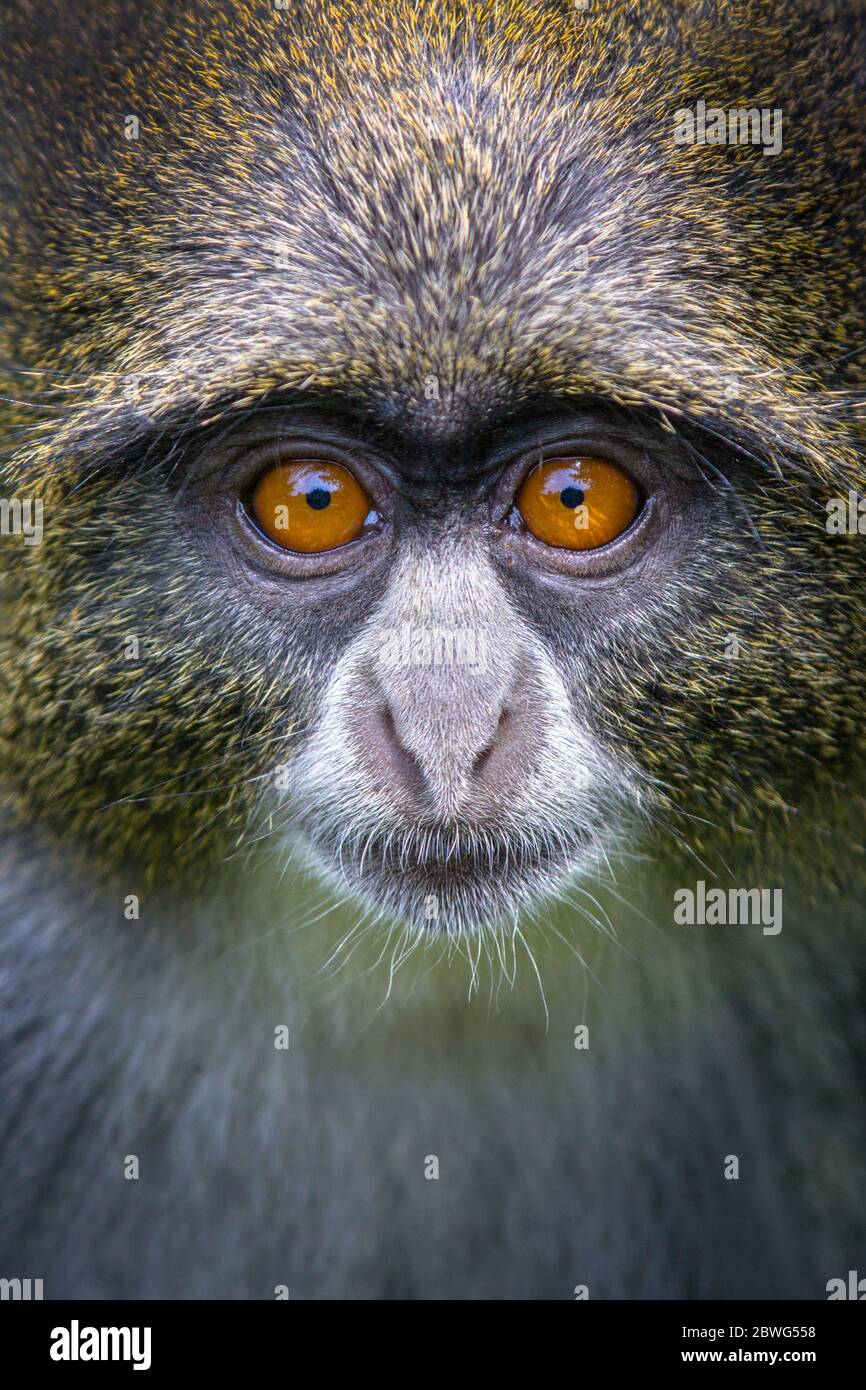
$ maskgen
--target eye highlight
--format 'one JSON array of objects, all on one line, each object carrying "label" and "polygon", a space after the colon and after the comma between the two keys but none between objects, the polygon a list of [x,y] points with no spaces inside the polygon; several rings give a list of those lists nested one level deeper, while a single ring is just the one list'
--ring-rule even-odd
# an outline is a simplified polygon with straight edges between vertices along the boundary
[{"label": "eye highlight", "polygon": [[270,467],[257,479],[247,505],[248,510],[259,529],[273,542],[287,550],[311,554],[333,550],[358,538],[366,525],[376,520],[368,495],[349,470],[334,462],[313,459],[285,461]]},{"label": "eye highlight", "polygon": [[631,478],[615,464],[601,458],[581,456],[549,459],[535,466],[524,479],[517,493],[516,506],[531,534],[546,545],[573,550],[592,550],[608,544],[626,531],[636,519],[641,507],[640,493]]}]

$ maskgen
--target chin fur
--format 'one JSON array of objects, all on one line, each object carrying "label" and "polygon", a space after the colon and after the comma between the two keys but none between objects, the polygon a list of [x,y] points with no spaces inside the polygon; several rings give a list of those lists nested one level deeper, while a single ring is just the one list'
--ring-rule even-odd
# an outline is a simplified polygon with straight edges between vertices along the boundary
[{"label": "chin fur", "polygon": [[338,888],[349,892],[380,917],[390,918],[394,924],[435,936],[454,936],[499,928],[560,895],[575,876],[593,868],[605,852],[589,833],[553,827],[549,831],[472,828],[458,824],[441,827],[421,824],[401,831],[368,829],[345,834],[335,841],[305,837],[305,857],[312,868]]}]

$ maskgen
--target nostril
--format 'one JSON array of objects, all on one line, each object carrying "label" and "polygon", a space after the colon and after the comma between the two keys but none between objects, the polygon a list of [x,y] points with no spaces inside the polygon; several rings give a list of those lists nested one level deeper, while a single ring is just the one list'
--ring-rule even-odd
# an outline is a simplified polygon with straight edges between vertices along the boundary
[{"label": "nostril", "polygon": [[402,742],[390,707],[386,704],[379,707],[374,718],[373,736],[381,757],[398,781],[416,798],[421,799],[427,794],[428,789],[425,777],[414,755]]},{"label": "nostril", "polygon": [[510,719],[510,710],[504,709],[500,716],[492,738],[487,745],[475,758],[472,769],[472,775],[476,778],[480,776],[494,751],[507,735],[506,727]]}]

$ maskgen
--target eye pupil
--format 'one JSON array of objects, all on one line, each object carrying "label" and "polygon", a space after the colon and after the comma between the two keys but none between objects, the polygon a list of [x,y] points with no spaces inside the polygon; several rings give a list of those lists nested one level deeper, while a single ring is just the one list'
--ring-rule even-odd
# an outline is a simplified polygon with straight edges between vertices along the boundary
[{"label": "eye pupil", "polygon": [[330,504],[331,498],[331,494],[329,490],[319,487],[315,487],[306,494],[306,499],[308,506],[315,510],[323,510]]},{"label": "eye pupil", "polygon": [[575,486],[566,486],[560,493],[560,500],[564,506],[571,509],[575,509],[583,504],[585,495],[583,490]]}]

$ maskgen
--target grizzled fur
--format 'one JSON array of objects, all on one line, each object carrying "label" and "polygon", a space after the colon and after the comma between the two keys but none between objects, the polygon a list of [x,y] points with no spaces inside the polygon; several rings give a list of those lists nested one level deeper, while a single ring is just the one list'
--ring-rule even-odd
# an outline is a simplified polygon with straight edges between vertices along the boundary
[{"label": "grizzled fur", "polygon": [[[864,23],[857,6],[820,3],[786,14],[770,2],[605,4],[301,0],[291,5],[70,0],[49,16],[18,0],[4,17],[0,360],[4,399],[1,495],[45,498],[46,541],[30,550],[4,537],[0,774],[3,783],[1,1276],[45,1277],[47,1295],[269,1297],[283,1283],[298,1297],[566,1297],[581,1283],[595,1296],[813,1297],[865,1256],[864,1121],[854,1101],[863,1067],[863,551],[858,539],[827,536],[823,502],[864,484],[860,410],[866,328],[863,291]],[[428,943],[387,924],[356,932],[357,907],[331,891],[299,914],[301,867],[290,866],[263,783],[309,728],[332,670],[388,586],[385,571],[362,593],[286,616],[254,606],[198,533],[201,455],[236,424],[300,404],[353,413],[375,437],[411,441],[423,490],[432,477],[456,509],[483,449],[526,411],[595,408],[704,486],[672,544],[677,564],[621,591],[589,591],[582,611],[518,573],[499,577],[511,608],[546,641],[578,712],[627,788],[609,838],[621,859],[512,931]],[[674,930],[673,889],[714,873],[741,884],[785,884],[785,927],[778,940],[742,929]],[[784,150],[676,146],[672,113],[697,101],[783,110]],[[317,969],[347,938],[357,953],[328,990]],[[141,921],[123,920],[126,895],[141,895]],[[139,1155],[140,1181],[123,1181],[125,1155]],[[574,1050],[574,1027],[590,1024],[590,1051]],[[740,1180],[724,1181],[725,1156],[739,1156]],[[423,1181],[429,1154],[440,1158],[439,1183]],[[290,1026],[288,1053],[272,1046],[278,1025]]]}]

